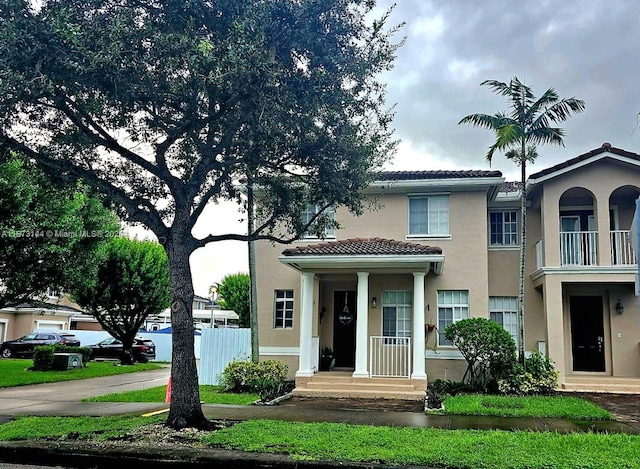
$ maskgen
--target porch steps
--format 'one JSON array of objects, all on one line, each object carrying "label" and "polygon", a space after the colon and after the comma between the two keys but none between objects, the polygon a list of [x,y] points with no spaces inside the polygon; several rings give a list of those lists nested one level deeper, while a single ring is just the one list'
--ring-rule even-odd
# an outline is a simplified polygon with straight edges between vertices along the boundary
[{"label": "porch steps", "polygon": [[625,394],[640,394],[640,378],[622,377],[600,376],[596,377],[568,376],[561,384],[560,391],[589,392],[614,393]]},{"label": "porch steps", "polygon": [[293,391],[293,396],[308,397],[360,398],[373,399],[390,399],[420,401],[425,399],[426,380],[413,380],[405,378],[353,378],[350,372],[320,372],[310,378],[296,380],[296,387]]}]

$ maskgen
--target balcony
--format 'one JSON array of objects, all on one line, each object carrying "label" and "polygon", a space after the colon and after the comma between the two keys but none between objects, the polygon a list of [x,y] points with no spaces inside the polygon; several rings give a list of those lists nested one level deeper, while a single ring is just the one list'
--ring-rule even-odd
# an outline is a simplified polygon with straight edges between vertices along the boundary
[{"label": "balcony", "polygon": [[[598,254],[597,250],[598,232],[594,231],[574,231],[570,232],[560,232],[560,265],[567,266],[598,266]],[[610,257],[612,266],[637,265],[637,257],[629,242],[630,230],[616,230],[610,232]],[[540,242],[536,245],[536,250],[538,262],[538,267],[541,267],[542,251],[541,253],[542,245]]]}]

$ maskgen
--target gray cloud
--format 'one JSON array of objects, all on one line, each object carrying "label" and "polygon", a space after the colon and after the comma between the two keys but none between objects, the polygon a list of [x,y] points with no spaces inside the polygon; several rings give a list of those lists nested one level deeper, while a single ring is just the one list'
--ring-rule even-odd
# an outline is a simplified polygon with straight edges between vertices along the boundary
[{"label": "gray cloud", "polygon": [[[640,128],[634,132],[637,115],[640,111],[638,46],[640,42],[640,4],[632,0],[611,2],[578,0],[525,2],[499,1],[474,2],[461,0],[434,1],[414,0],[399,0],[391,16],[391,23],[407,22],[401,33],[407,36],[406,45],[399,50],[394,69],[382,77],[388,85],[388,102],[397,104],[394,124],[398,138],[415,152],[426,152],[436,159],[461,168],[488,168],[483,156],[494,138],[490,131],[456,124],[463,116],[473,113],[492,113],[508,109],[505,100],[479,84],[486,79],[505,81],[516,76],[529,85],[537,96],[554,87],[561,97],[575,97],[586,101],[586,110],[560,125],[566,130],[565,147],[539,147],[540,158],[531,169],[536,171],[600,146],[605,141],[626,150],[640,152]],[[397,168],[437,169],[431,159],[416,158],[412,161],[400,152],[396,159]],[[501,155],[495,155],[492,167],[509,175],[518,173]],[[381,0],[378,7],[385,9],[393,4],[388,0]]]}]

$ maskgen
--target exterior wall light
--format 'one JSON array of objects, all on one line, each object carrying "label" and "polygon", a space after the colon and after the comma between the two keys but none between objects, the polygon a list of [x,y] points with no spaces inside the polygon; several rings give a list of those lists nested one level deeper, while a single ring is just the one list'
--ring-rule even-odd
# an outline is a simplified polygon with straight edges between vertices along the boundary
[{"label": "exterior wall light", "polygon": [[371,307],[375,309],[377,306],[377,299],[376,297],[372,297],[371,303]]},{"label": "exterior wall light", "polygon": [[624,311],[624,308],[622,304],[620,299],[619,298],[615,306],[615,310],[617,315],[622,315]]}]

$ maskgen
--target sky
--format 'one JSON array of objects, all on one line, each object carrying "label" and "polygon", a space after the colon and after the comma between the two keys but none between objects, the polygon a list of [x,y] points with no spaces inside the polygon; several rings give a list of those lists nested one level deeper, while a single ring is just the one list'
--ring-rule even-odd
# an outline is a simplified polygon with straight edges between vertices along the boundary
[{"label": "sky", "polygon": [[[637,124],[640,107],[640,3],[635,0],[545,0],[533,1],[491,0],[482,2],[467,0],[398,0],[389,20],[390,24],[405,23],[396,38],[406,37],[406,43],[399,49],[393,69],[379,77],[387,86],[387,105],[395,105],[394,136],[400,141],[397,153],[384,169],[405,170],[498,169],[508,181],[519,180],[519,169],[500,154],[495,154],[490,166],[484,156],[495,138],[491,131],[457,123],[466,115],[476,113],[494,114],[508,109],[505,99],[479,83],[488,79],[506,82],[516,76],[539,96],[553,87],[561,98],[577,98],[585,101],[585,110],[559,125],[565,129],[564,147],[539,146],[537,162],[528,168],[528,175],[601,146],[605,142],[622,149],[640,153],[640,129]],[[210,244],[194,253],[191,259],[195,293],[206,297],[210,285],[228,274],[248,271],[246,243],[224,241]],[[211,207],[194,232],[245,232],[236,208],[232,203]],[[376,12],[379,16],[394,4],[388,0],[379,0]]]}]

